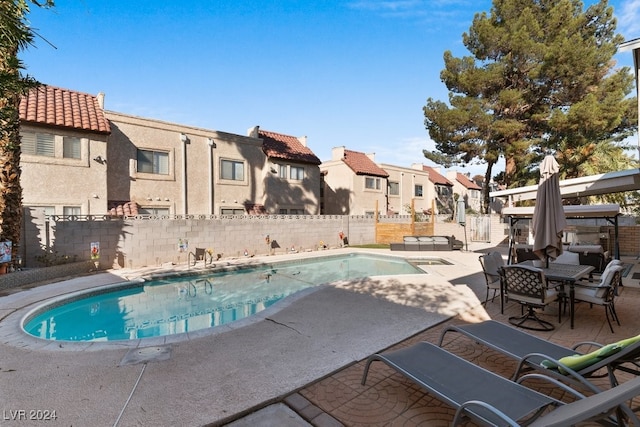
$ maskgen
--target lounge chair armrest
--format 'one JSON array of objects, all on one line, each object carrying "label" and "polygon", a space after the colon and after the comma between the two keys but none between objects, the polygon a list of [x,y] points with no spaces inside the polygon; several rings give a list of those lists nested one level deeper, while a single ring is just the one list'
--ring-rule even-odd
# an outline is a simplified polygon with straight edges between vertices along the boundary
[{"label": "lounge chair armrest", "polygon": [[533,373],[522,376],[516,382],[520,384],[525,381],[529,379],[537,379],[546,381],[562,389],[575,397],[579,399],[585,398],[586,396],[564,383],[556,379],[543,374]]},{"label": "lounge chair armrest", "polygon": [[588,341],[584,341],[576,344],[572,347],[570,347],[574,350],[578,350],[577,349],[583,346],[590,346],[600,348],[604,347],[604,344],[598,343],[599,342]]},{"label": "lounge chair armrest", "polygon": [[531,359],[550,362],[549,365],[558,367],[554,371],[561,372],[565,377],[569,377],[582,385],[589,390],[596,393],[602,391],[596,387],[584,377],[558,360],[541,353],[531,353],[524,356],[519,362],[512,380],[517,381],[520,373],[522,369],[526,364],[531,365],[536,362],[529,360]]},{"label": "lounge chair armrest", "polygon": [[[482,417],[486,420],[491,421],[496,425],[498,425],[497,421],[507,422],[509,427],[520,427],[520,425],[514,420],[509,417],[505,414],[486,402],[476,400],[473,400],[462,403],[456,411],[452,425],[453,426],[457,426],[464,420],[465,414],[469,412],[474,407],[482,410]],[[495,417],[494,420],[489,419],[488,415]]]}]

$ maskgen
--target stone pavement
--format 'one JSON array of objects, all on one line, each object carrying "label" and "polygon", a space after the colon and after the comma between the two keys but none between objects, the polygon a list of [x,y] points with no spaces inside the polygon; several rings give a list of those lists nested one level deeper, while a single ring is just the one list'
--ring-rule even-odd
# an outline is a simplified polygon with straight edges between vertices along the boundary
[{"label": "stone pavement", "polygon": [[[499,302],[489,303],[485,312],[478,298],[484,298],[485,288],[477,253],[489,248],[469,244],[471,251],[418,253],[447,259],[452,265],[429,265],[425,275],[375,277],[305,290],[248,319],[222,327],[192,333],[120,343],[64,344],[35,339],[20,332],[20,320],[33,306],[52,297],[79,289],[122,281],[122,277],[135,277],[136,271],[112,271],[16,292],[0,298],[0,425],[15,426],[43,425],[43,421],[20,418],[56,413],[56,418],[45,425],[137,426],[210,425],[256,426],[405,425],[446,425],[452,418],[452,410],[431,399],[410,383],[389,375],[390,379],[359,386],[363,359],[375,352],[418,339],[434,339],[443,322],[481,320],[491,317],[500,319]],[[633,336],[635,301],[626,304],[638,291],[629,287],[621,296],[618,310],[623,324],[611,335],[601,307],[579,307],[575,329],[566,331],[566,320],[548,338],[568,343],[589,338],[610,342],[614,337]],[[500,361],[465,343],[451,348],[502,365]]]}]

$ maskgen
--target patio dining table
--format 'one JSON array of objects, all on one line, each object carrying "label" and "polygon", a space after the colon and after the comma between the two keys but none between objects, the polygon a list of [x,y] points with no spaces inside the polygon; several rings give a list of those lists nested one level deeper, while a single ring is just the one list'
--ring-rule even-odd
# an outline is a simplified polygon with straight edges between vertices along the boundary
[{"label": "patio dining table", "polygon": [[[546,266],[540,267],[548,281],[560,283],[564,291],[566,285],[569,289],[570,324],[572,330],[574,326],[575,282],[580,279],[588,276],[595,268],[590,265],[582,265],[555,263],[551,262]],[[533,261],[529,260],[519,264],[533,266]]]}]

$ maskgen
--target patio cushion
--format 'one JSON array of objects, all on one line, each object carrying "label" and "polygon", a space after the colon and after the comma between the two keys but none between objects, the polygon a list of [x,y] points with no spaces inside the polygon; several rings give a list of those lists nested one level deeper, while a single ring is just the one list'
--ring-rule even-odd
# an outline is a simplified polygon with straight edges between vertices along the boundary
[{"label": "patio cushion", "polygon": [[[560,358],[558,362],[575,371],[578,371],[598,362],[603,359],[612,355],[620,351],[627,346],[640,341],[640,335],[626,339],[607,345],[589,353],[583,355],[577,354]],[[555,368],[557,367],[560,372],[566,374],[567,372],[563,368],[548,360],[544,360],[540,364],[547,368]]]}]

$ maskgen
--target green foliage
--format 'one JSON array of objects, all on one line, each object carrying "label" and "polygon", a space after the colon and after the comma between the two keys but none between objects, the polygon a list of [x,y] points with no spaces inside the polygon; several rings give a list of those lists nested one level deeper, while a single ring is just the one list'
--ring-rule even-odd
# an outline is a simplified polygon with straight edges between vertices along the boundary
[{"label": "green foliage", "polygon": [[[0,176],[0,237],[15,242],[20,242],[22,214],[22,188],[20,182],[20,162],[19,105],[21,98],[30,89],[38,85],[34,78],[20,75],[24,67],[18,57],[20,51],[33,43],[35,32],[26,17],[30,10],[30,5],[41,7],[48,7],[53,6],[53,0],[1,0],[0,5],[0,162],[2,169]],[[13,251],[15,256],[16,248],[14,244]]]},{"label": "green foliage", "polygon": [[[616,34],[612,8],[603,0],[583,10],[583,3],[577,0],[494,0],[491,11],[476,14],[468,33],[463,34],[463,43],[472,55],[456,59],[449,50],[444,53],[444,67],[440,78],[449,90],[449,103],[429,98],[424,108],[425,124],[431,138],[436,144],[436,151],[424,153],[427,158],[445,166],[481,161],[488,164],[484,182],[489,182],[493,167],[502,156],[506,159],[506,170],[499,178],[510,187],[535,183],[538,179],[537,166],[546,153],[553,152],[561,166],[562,178],[584,176],[588,170],[600,173],[616,170],[615,166],[594,158],[595,153],[607,151],[616,158],[618,164],[630,164],[622,142],[637,130],[637,99],[629,97],[634,85],[634,77],[628,68],[614,69],[612,58],[623,38]],[[489,206],[488,189],[485,185],[483,206]]]}]

